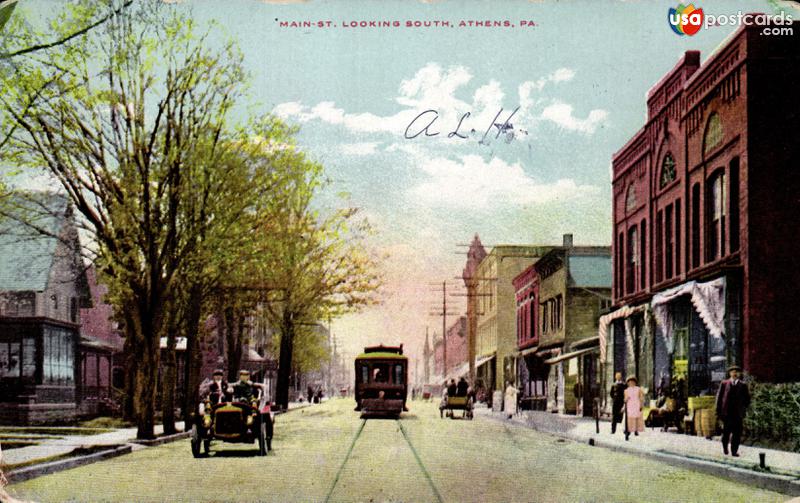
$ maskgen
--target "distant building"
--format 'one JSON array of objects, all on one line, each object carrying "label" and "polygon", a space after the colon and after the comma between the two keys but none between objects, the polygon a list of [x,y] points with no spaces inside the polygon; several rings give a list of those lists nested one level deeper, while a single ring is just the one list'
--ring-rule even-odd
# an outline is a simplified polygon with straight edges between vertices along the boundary
[{"label": "distant building", "polygon": [[78,364],[81,377],[77,387],[82,417],[110,413],[104,406],[114,399],[113,388],[124,389],[124,363],[122,359],[123,342],[124,340],[117,323],[113,318],[113,307],[104,300],[108,292],[108,287],[98,282],[96,268],[92,266],[85,270],[93,306],[80,309],[80,342],[81,352]]},{"label": "distant building", "polygon": [[56,194],[32,193],[13,199],[12,217],[0,219],[0,422],[21,425],[33,423],[68,421],[78,416],[81,397],[75,388],[82,378],[80,366],[75,363],[81,361],[80,316],[82,308],[91,306],[91,297],[72,209],[65,198]]},{"label": "distant building", "polygon": [[480,279],[477,275],[477,270],[487,253],[484,248],[477,233],[476,232],[467,252],[467,259],[464,267],[462,271],[462,279],[466,288],[467,302],[466,314],[467,322],[467,356],[468,378],[469,384],[474,384],[476,380],[476,358],[477,352],[476,348],[477,332],[478,304],[478,295],[477,290],[480,283]]},{"label": "distant building", "polygon": [[515,314],[516,310],[515,291],[511,280],[527,267],[551,250],[553,246],[503,245],[494,247],[489,254],[484,257],[474,274],[477,279],[476,295],[477,303],[476,366],[476,376],[477,386],[496,391],[504,389],[506,381],[516,382],[516,365],[517,346]]},{"label": "distant building", "polygon": [[613,156],[614,311],[601,318],[599,330],[606,385],[611,382],[614,371],[636,376],[653,398],[659,388],[680,382],[688,396],[714,395],[730,364],[742,364],[745,373],[765,381],[800,381],[796,354],[797,330],[800,320],[795,289],[800,280],[796,249],[786,240],[797,233],[800,210],[800,178],[796,172],[800,155],[800,116],[795,111],[796,82],[800,80],[800,39],[796,36],[761,36],[762,26],[741,27],[701,65],[699,51],[690,51],[647,93],[647,120],[643,127]]},{"label": "distant building", "polygon": [[597,317],[611,305],[611,252],[609,247],[573,246],[572,235],[564,235],[563,246],[554,248],[513,279],[513,283],[516,290],[518,362],[518,384],[522,389],[522,407],[564,413],[591,414],[593,401],[599,392],[597,380],[597,359],[599,351],[597,332]]},{"label": "distant building", "polygon": [[456,320],[447,330],[447,375],[444,375],[444,361],[443,357],[444,349],[443,340],[441,337],[437,339],[434,334],[434,345],[435,375],[442,376],[447,380],[452,379],[458,380],[461,377],[466,377],[468,373],[467,358],[467,320],[465,316],[460,316]]}]

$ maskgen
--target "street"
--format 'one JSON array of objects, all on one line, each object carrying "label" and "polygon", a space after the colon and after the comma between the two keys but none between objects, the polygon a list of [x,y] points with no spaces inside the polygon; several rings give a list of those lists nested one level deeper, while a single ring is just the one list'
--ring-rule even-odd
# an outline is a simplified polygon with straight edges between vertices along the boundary
[{"label": "street", "polygon": [[638,457],[560,439],[521,426],[477,415],[474,421],[440,419],[436,403],[413,401],[400,420],[361,420],[350,399],[337,399],[277,416],[273,451],[266,457],[256,457],[256,445],[213,443],[210,458],[193,459],[188,440],[140,450],[128,455],[39,478],[9,487],[16,497],[38,501],[430,501],[747,501],[787,501],[789,497]]}]

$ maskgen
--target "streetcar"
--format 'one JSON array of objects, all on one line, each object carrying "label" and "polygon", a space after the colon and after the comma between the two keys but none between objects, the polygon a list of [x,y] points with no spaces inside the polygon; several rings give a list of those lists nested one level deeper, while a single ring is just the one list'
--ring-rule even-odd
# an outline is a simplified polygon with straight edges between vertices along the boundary
[{"label": "streetcar", "polygon": [[408,357],[403,355],[403,344],[399,346],[380,346],[365,347],[364,352],[355,358],[355,388],[356,410],[361,412],[363,417],[379,416],[390,417],[397,417],[406,409],[406,402],[408,387]]}]

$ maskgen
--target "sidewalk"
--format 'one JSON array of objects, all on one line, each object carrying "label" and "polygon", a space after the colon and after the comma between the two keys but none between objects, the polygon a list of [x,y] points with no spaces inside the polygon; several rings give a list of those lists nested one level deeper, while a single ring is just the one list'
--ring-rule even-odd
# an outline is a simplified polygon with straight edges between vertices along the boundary
[{"label": "sidewalk", "polygon": [[[131,428],[117,429],[109,432],[92,435],[68,435],[60,436],[51,434],[46,436],[57,438],[44,438],[40,440],[34,437],[31,438],[39,443],[35,445],[14,449],[3,449],[3,462],[8,465],[13,465],[30,462],[40,459],[46,459],[61,455],[68,454],[76,448],[81,447],[130,444],[133,450],[142,449],[146,447],[139,444],[131,443],[136,438],[137,428]],[[155,430],[156,435],[160,435],[163,431],[163,425],[156,425]],[[176,422],[177,431],[183,431],[183,422]]]},{"label": "sidewalk", "polygon": [[[658,459],[673,464],[703,471],[770,488],[795,495],[800,495],[800,453],[789,452],[744,445],[740,447],[738,458],[723,454],[719,435],[713,439],[677,433],[673,428],[670,432],[664,432],[659,428],[648,428],[637,436],[631,435],[629,441],[625,441],[623,424],[618,425],[616,434],[612,435],[610,421],[600,421],[600,433],[596,433],[595,419],[534,411],[522,411],[509,420],[503,413],[492,413],[490,409],[476,409],[477,414],[498,420],[509,421],[547,433],[580,442]],[[759,453],[765,453],[767,470],[759,469]]]}]

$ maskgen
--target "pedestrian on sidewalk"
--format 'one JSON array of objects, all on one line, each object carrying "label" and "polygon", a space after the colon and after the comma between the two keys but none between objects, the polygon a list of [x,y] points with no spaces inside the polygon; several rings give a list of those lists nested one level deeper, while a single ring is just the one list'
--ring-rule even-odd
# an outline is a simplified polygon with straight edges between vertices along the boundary
[{"label": "pedestrian on sidewalk", "polygon": [[631,432],[638,436],[639,432],[644,432],[644,422],[642,412],[643,408],[644,396],[643,390],[638,385],[638,379],[634,376],[629,376],[626,382],[627,386],[624,392],[624,396],[626,416],[626,426],[625,439],[628,440]]},{"label": "pedestrian on sidewalk", "polygon": [[617,424],[622,422],[624,403],[624,394],[626,385],[622,380],[622,372],[615,372],[615,381],[611,387],[610,394],[612,401],[612,418],[611,433],[615,435]]},{"label": "pedestrian on sidewalk", "polygon": [[516,387],[511,383],[513,382],[508,381],[505,391],[504,401],[505,405],[505,412],[510,420],[517,412],[517,397],[518,393]]},{"label": "pedestrian on sidewalk", "polygon": [[721,419],[723,423],[722,445],[724,454],[729,454],[728,445],[730,440],[731,454],[735,457],[739,457],[738,450],[741,439],[744,418],[750,402],[750,395],[748,387],[740,378],[741,367],[733,365],[728,368],[729,379],[722,381],[716,397],[716,409],[717,417]]}]

